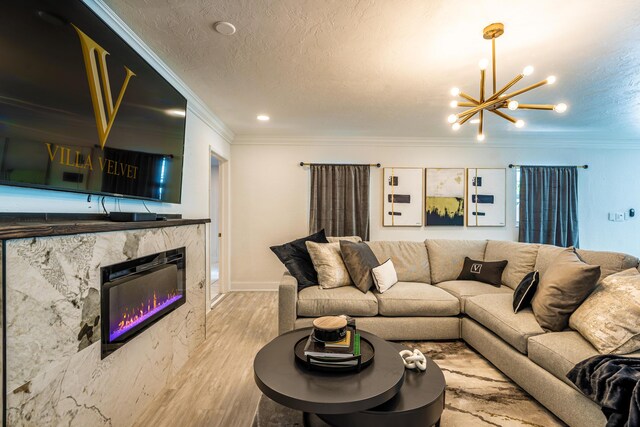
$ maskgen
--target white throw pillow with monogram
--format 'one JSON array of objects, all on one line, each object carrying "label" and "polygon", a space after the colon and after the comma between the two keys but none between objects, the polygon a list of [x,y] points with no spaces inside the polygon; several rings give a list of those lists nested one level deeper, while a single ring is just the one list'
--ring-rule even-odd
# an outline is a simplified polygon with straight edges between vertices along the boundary
[{"label": "white throw pillow with monogram", "polygon": [[395,268],[390,258],[387,261],[376,267],[371,270],[373,279],[377,289],[381,293],[383,293],[389,289],[398,282],[397,274]]},{"label": "white throw pillow with monogram", "polygon": [[602,354],[627,354],[640,350],[640,272],[633,268],[608,276],[602,280],[593,292],[576,310],[570,317],[569,326],[580,333],[587,340]]}]

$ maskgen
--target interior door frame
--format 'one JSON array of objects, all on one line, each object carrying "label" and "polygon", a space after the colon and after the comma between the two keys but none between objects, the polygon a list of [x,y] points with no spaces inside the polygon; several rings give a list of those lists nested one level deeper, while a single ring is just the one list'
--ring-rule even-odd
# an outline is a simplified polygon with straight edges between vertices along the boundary
[{"label": "interior door frame", "polygon": [[[229,161],[223,157],[211,147],[208,160],[209,166],[208,196],[209,218],[211,218],[211,172],[212,174],[211,161],[212,157],[217,159],[219,164],[218,171],[219,176],[218,187],[218,198],[219,202],[218,211],[218,230],[220,234],[218,252],[219,274],[218,282],[221,295],[229,291],[230,253],[229,231],[230,229],[229,218]],[[211,224],[208,224],[207,229],[207,258],[206,256],[207,286],[206,293],[208,302],[211,303],[211,247],[212,241],[211,228]],[[209,311],[211,304],[208,304]]]}]

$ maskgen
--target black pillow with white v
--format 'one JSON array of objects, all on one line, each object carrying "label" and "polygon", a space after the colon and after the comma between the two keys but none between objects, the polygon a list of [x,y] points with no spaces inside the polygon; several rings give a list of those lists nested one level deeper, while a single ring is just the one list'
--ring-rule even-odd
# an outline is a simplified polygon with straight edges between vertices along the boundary
[{"label": "black pillow with white v", "polygon": [[531,302],[539,283],[539,271],[534,271],[527,274],[522,280],[514,291],[513,300],[513,307],[514,313],[531,306]]},{"label": "black pillow with white v", "polygon": [[470,259],[469,257],[465,257],[463,268],[457,280],[472,280],[490,284],[499,287],[502,283],[502,274],[508,262],[507,260],[499,261],[481,261]]}]

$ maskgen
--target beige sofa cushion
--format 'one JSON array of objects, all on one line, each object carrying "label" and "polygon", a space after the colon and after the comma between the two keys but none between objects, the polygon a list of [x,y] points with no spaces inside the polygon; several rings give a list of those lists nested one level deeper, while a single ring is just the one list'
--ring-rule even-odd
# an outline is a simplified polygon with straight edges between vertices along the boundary
[{"label": "beige sofa cushion", "polygon": [[585,263],[593,265],[599,265],[601,268],[600,280],[612,274],[632,268],[638,267],[638,258],[623,253],[577,249],[576,252]]},{"label": "beige sofa cushion", "polygon": [[478,260],[483,260],[487,243],[487,240],[457,240],[435,239],[427,239],[425,242],[427,249],[430,269],[431,271],[431,283],[435,284],[446,281],[455,280],[459,275],[462,269],[464,263],[465,257]]},{"label": "beige sofa cushion", "polygon": [[577,331],[595,347],[598,352],[605,354],[625,354],[640,350],[640,274],[634,267],[624,271],[613,274],[603,279],[593,292],[576,310],[569,319],[569,326]]},{"label": "beige sofa cushion", "polygon": [[327,241],[330,243],[337,243],[341,240],[344,240],[356,243],[362,242],[362,238],[359,236],[343,236],[339,237],[331,236],[327,236]]},{"label": "beige sofa cushion", "polygon": [[539,246],[541,245],[535,244],[523,243],[508,241],[489,240],[487,243],[484,260],[487,261],[496,261],[507,260],[508,262],[502,276],[502,283],[514,290],[526,275],[534,270]]},{"label": "beige sofa cushion", "polygon": [[[601,271],[600,280],[611,274],[631,268],[638,267],[640,272],[639,260],[636,257],[622,253],[613,252],[576,249],[578,256],[587,264],[601,266]],[[555,259],[565,248],[549,245],[540,245],[538,252],[538,256],[536,260],[535,269],[539,271],[542,277],[549,266]]]},{"label": "beige sofa cushion", "polygon": [[466,302],[465,310],[467,315],[497,335],[513,347],[522,353],[526,355],[528,340],[530,337],[545,333],[535,319],[530,308],[526,308],[515,314],[513,311],[511,294],[495,294],[493,295],[480,295],[468,298]]},{"label": "beige sofa cushion", "polygon": [[528,358],[545,369],[558,378],[568,384],[574,384],[566,378],[566,374],[579,362],[593,356],[598,355],[597,350],[577,332],[573,331],[564,331],[560,332],[552,332],[534,336],[529,338],[528,349]]},{"label": "beige sofa cushion", "polygon": [[534,270],[539,271],[541,278],[548,268],[555,260],[558,255],[566,248],[550,245],[542,244],[544,245],[539,245],[538,252],[536,259]]},{"label": "beige sofa cushion", "polygon": [[367,243],[374,253],[380,264],[391,258],[395,268],[399,281],[431,283],[431,275],[428,256],[426,248],[423,242],[395,241],[373,241]]},{"label": "beige sofa cushion", "polygon": [[513,291],[509,288],[505,286],[498,287],[486,283],[475,281],[457,280],[441,282],[435,286],[445,290],[457,298],[460,302],[461,312],[465,313],[465,303],[467,298],[478,295],[491,294],[509,294],[513,299]]},{"label": "beige sofa cushion", "polygon": [[398,282],[391,288],[384,293],[372,292],[378,301],[378,310],[380,315],[387,316],[425,316],[430,317],[453,316],[458,315],[460,311],[460,307],[458,299],[444,290],[428,284],[413,282]]},{"label": "beige sofa cushion", "polygon": [[363,293],[353,286],[349,286],[330,289],[324,289],[314,286],[303,289],[298,293],[297,310],[298,316],[309,317],[315,317],[327,315],[337,315],[346,314],[352,316],[376,316],[378,313],[378,305],[377,300],[371,291]]},{"label": "beige sofa cushion", "polygon": [[326,289],[352,285],[353,284],[341,254],[339,242],[329,243],[319,243],[307,241],[305,243],[314,267],[318,275],[318,283],[321,287]]}]

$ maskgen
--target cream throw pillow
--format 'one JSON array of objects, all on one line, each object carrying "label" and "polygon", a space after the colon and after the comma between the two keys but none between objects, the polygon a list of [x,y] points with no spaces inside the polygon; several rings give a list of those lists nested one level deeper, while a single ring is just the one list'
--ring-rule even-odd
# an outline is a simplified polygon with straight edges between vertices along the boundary
[{"label": "cream throw pillow", "polygon": [[318,274],[318,281],[321,288],[334,288],[351,285],[353,284],[341,254],[339,242],[333,243],[318,243],[307,241],[305,243],[315,269]]},{"label": "cream throw pillow", "polygon": [[626,354],[640,350],[640,272],[634,268],[611,275],[602,280],[595,290],[570,317],[569,326],[580,333],[587,340],[602,354]]},{"label": "cream throw pillow", "polygon": [[376,267],[371,270],[372,276],[377,289],[381,293],[383,293],[389,289],[398,282],[397,274],[395,268],[391,259],[388,260]]}]

